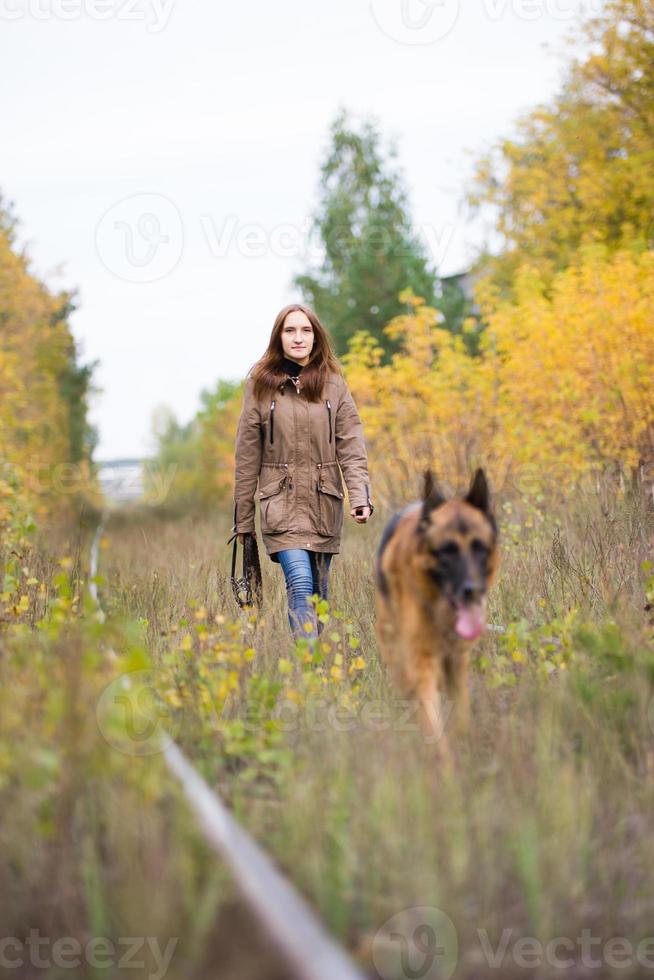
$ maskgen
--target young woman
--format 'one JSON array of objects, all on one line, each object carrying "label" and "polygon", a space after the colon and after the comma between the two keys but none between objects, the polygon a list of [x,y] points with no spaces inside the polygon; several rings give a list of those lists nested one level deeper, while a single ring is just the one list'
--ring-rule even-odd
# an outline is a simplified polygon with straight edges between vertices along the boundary
[{"label": "young woman", "polygon": [[[366,523],[373,512],[366,449],[361,421],[324,327],[312,309],[299,303],[284,307],[276,317],[267,351],[248,373],[236,439],[234,531],[242,543],[244,534],[255,530],[255,490],[260,503],[261,534],[268,556],[282,567],[286,581],[289,622],[293,636],[316,637],[322,629],[307,598],[314,593],[326,599],[331,557],[339,551],[343,521],[344,495],[341,471],[348,489],[350,514],[358,524]],[[303,627],[310,622],[310,633]]]}]

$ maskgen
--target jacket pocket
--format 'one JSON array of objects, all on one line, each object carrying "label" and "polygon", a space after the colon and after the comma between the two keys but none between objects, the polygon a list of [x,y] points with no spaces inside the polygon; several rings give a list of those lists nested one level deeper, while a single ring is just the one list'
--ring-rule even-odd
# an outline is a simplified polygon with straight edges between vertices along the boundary
[{"label": "jacket pocket", "polygon": [[340,483],[336,481],[335,475],[328,471],[321,471],[317,489],[319,505],[319,533],[328,536],[334,536],[341,532],[343,524],[343,513],[344,509],[343,500],[344,495]]},{"label": "jacket pocket", "polygon": [[288,530],[288,486],[289,478],[287,472],[281,476],[277,476],[274,480],[269,482],[259,489],[258,494],[260,505],[262,533],[276,533]]}]

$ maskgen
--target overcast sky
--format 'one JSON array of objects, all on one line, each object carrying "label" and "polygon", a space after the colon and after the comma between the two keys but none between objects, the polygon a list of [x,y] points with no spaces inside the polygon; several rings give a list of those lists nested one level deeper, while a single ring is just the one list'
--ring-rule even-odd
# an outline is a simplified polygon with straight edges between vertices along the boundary
[{"label": "overcast sky", "polygon": [[36,273],[56,289],[78,287],[79,308],[70,319],[84,362],[99,358],[95,381],[103,390],[92,402],[91,419],[99,428],[98,460],[152,453],[152,410],[167,404],[184,423],[197,411],[199,392],[221,378],[240,379],[265,349],[277,311],[299,297],[290,284],[316,247],[307,233],[331,123],[342,104],[359,120],[373,115],[386,138],[396,138],[414,223],[442,276],[463,270],[485,238],[484,222],[469,222],[461,202],[474,157],[501,136],[512,135],[517,115],[552,96],[560,81],[566,50],[563,41],[600,0],[465,0],[367,0],[219,2],[208,0],[0,0],[0,103],[3,125],[0,190],[13,202],[20,221],[19,244],[26,244]]}]

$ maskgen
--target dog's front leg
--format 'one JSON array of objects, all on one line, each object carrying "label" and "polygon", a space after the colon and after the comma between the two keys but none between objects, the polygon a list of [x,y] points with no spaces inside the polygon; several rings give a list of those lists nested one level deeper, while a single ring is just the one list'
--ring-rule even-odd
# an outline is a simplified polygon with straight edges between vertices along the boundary
[{"label": "dog's front leg", "polygon": [[462,734],[467,731],[469,723],[470,709],[469,682],[469,661],[470,657],[469,650],[465,648],[461,648],[452,656],[447,677],[448,683],[448,695],[453,703],[454,722],[457,734]]},{"label": "dog's front leg", "polygon": [[425,739],[429,744],[433,744],[439,756],[443,759],[449,759],[449,746],[446,729],[452,703],[445,698],[440,683],[441,678],[436,664],[433,660],[425,665],[419,672],[418,683],[416,689],[416,696],[418,700],[418,716],[421,729]]}]

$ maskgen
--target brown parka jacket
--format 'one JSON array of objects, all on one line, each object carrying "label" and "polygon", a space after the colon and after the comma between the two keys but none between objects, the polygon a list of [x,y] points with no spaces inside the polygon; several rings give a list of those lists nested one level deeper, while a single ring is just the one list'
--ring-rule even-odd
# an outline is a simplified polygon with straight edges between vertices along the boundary
[{"label": "brown parka jacket", "polygon": [[261,533],[266,552],[273,562],[279,562],[276,552],[291,548],[330,553],[339,553],[344,517],[344,495],[341,471],[347,486],[350,508],[369,506],[373,510],[363,427],[352,396],[342,375],[329,371],[320,401],[313,403],[308,400],[290,377],[275,391],[260,399],[255,399],[253,378],[246,378],[242,409],[237,429],[235,462],[234,533],[255,531],[255,492],[259,501]]}]

